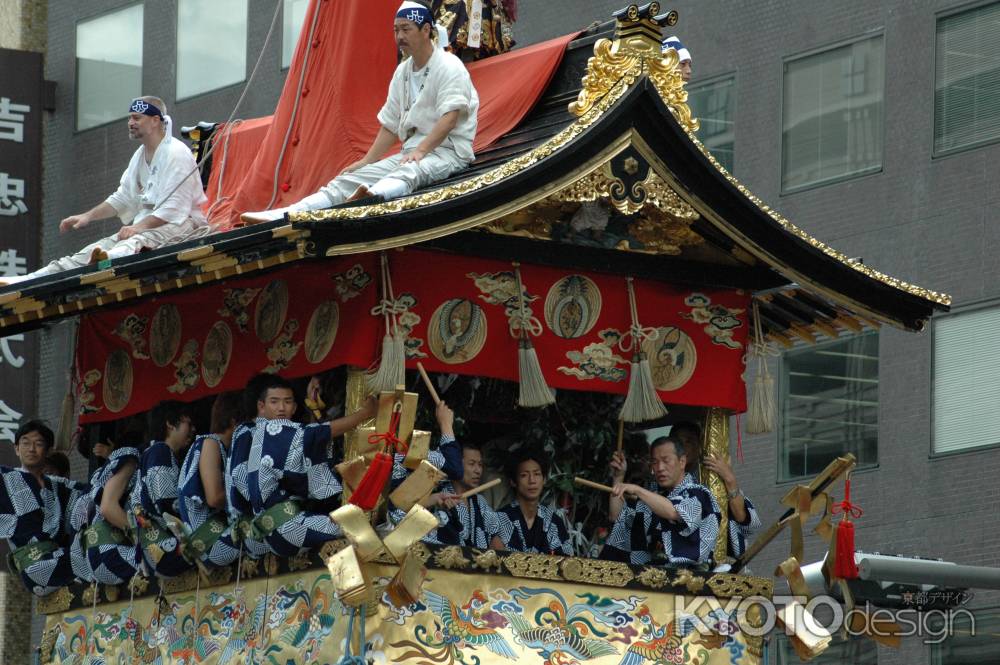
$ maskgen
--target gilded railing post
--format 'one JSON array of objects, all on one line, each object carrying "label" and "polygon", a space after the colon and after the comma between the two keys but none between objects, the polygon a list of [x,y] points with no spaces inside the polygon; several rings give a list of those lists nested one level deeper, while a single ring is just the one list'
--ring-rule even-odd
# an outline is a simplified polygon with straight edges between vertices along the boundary
[{"label": "gilded railing post", "polygon": [[[345,414],[350,414],[360,409],[364,401],[368,396],[368,392],[364,370],[359,368],[348,368],[345,395]],[[345,459],[349,460],[367,451],[361,449],[357,442],[357,437],[347,435],[345,439]],[[373,427],[375,422],[374,417],[368,421],[363,422],[359,427]]]},{"label": "gilded railing post", "polygon": [[[703,459],[709,455],[716,456],[729,462],[729,412],[720,408],[711,408],[706,411],[703,433]],[[727,556],[728,534],[728,507],[727,490],[725,484],[719,475],[710,471],[703,466],[701,470],[701,478],[716,499],[721,510],[720,528],[715,550],[715,558],[717,563],[725,562]]]}]

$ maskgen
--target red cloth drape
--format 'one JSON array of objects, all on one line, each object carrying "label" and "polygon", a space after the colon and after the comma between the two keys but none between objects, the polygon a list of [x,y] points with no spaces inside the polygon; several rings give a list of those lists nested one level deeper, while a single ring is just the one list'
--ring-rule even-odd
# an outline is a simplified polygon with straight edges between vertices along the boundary
[{"label": "red cloth drape", "polygon": [[[378,130],[377,113],[381,107],[396,63],[396,50],[390,25],[399,1],[333,2],[313,0],[309,6],[287,79],[273,117],[251,120],[232,130],[226,156],[218,147],[208,188],[211,222],[221,231],[232,227],[241,212],[288,205],[319,189],[348,164],[364,155]],[[534,105],[547,86],[574,34],[471,64],[469,70],[481,99],[476,150],[482,150],[517,125]],[[223,162],[226,168],[221,190],[219,186]],[[283,144],[285,152],[275,175]]]}]

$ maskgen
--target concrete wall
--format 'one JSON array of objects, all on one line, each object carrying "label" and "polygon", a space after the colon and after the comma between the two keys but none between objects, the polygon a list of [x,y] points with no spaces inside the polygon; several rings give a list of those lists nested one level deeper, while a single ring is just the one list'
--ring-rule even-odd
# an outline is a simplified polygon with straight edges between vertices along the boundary
[{"label": "concrete wall", "polygon": [[[684,0],[668,5],[682,16],[676,30],[693,54],[695,82],[720,74],[736,73],[735,174],[760,197],[811,234],[889,274],[954,296],[956,307],[1000,296],[1000,264],[992,254],[1000,232],[992,225],[1000,210],[1000,179],[996,174],[1000,145],[989,145],[941,158],[932,158],[935,14],[964,4],[964,0],[842,0],[836,3],[807,0],[701,2]],[[1000,566],[1000,531],[991,527],[1000,508],[1000,455],[995,449],[930,459],[931,336],[884,329],[880,341],[879,467],[856,475],[854,497],[866,510],[857,527],[859,548],[937,557],[969,564]],[[781,195],[781,98],[783,58],[872,33],[884,34],[886,78],[883,168],[879,173],[786,195]],[[63,254],[113,229],[111,223],[65,238],[54,233],[60,218],[93,206],[113,189],[132,150],[123,121],[77,134],[74,129],[74,38],[76,21],[128,4],[122,0],[83,0],[51,3],[48,16],[49,50],[45,75],[58,83],[57,110],[47,119],[45,159],[45,258]],[[178,125],[226,118],[241,91],[239,84],[174,105],[176,32],[175,3],[145,3],[143,91],[165,98]],[[523,46],[607,19],[625,0],[522,0],[515,36]],[[777,501],[791,486],[777,483],[776,441],[774,436],[743,437],[746,462],[735,469],[768,522],[781,513]],[[40,404],[44,415],[54,416],[64,393],[69,326],[62,323],[44,335]],[[283,84],[279,31],[264,56],[263,66],[239,116],[252,117],[271,112]],[[247,71],[254,65],[273,10],[273,0],[250,0]],[[929,650],[917,640],[908,640],[900,652],[880,649],[879,663],[929,662]],[[767,576],[788,551],[787,536],[772,545],[753,567]],[[997,604],[997,595],[979,594],[972,605],[979,607]],[[810,538],[807,558],[822,556],[818,542]]]}]

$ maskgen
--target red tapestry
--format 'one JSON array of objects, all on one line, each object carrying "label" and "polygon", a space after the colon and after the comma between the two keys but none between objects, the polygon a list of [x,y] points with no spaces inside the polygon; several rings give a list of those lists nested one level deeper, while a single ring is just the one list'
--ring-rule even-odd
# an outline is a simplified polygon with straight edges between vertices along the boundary
[{"label": "red tapestry", "polygon": [[692,290],[640,279],[634,281],[640,335],[630,334],[631,318],[625,277],[528,265],[520,266],[523,294],[520,302],[511,263],[412,249],[387,253],[393,298],[383,299],[378,254],[366,254],[304,263],[256,277],[242,277],[82,318],[77,358],[81,381],[82,422],[98,422],[145,411],[164,399],[192,400],[241,387],[256,373],[270,370],[292,379],[346,364],[365,368],[378,362],[388,311],[404,336],[409,369],[420,359],[427,370],[517,380],[518,325],[529,331],[549,387],[624,394],[628,385],[629,365],[636,336],[650,361],[654,382],[664,402],[745,410],[744,364],[748,327],[749,294],[732,290]]}]

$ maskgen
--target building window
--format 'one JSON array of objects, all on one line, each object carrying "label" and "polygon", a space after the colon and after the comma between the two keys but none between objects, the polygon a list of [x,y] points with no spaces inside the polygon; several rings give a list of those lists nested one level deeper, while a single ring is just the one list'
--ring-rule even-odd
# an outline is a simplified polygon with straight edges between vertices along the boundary
[{"label": "building window", "polygon": [[[863,637],[852,637],[845,640],[835,633],[829,647],[820,655],[809,661],[810,665],[878,665],[877,646],[874,640]],[[787,637],[782,633],[777,633],[775,648],[776,654],[775,665],[799,665],[802,661],[795,652],[793,646]]]},{"label": "building window", "polygon": [[997,140],[1000,136],[1000,2],[940,18],[937,24],[936,48],[935,107],[934,145],[936,154]]},{"label": "building window", "polygon": [[143,4],[137,4],[78,23],[76,31],[77,97],[77,130],[83,130],[126,117],[131,100],[142,95],[143,10]]},{"label": "building window", "polygon": [[291,63],[300,33],[303,28],[306,14],[309,4],[309,0],[284,0],[283,11],[282,56],[282,68],[288,68]]},{"label": "building window", "polygon": [[879,35],[818,53],[786,61],[784,65],[782,159],[782,192],[879,171],[882,167],[883,145],[884,59],[883,37]]},{"label": "building window", "polygon": [[933,452],[940,454],[962,451],[1000,443],[1000,410],[997,406],[1000,395],[1000,356],[996,349],[996,332],[1000,322],[1000,307],[992,307],[935,319],[933,330]]},{"label": "building window", "polygon": [[835,458],[848,452],[856,456],[859,467],[877,464],[879,363],[877,333],[872,332],[788,352],[783,357],[781,382],[782,402],[779,444],[779,480],[783,481],[812,476],[820,472]]},{"label": "building window", "polygon": [[241,82],[246,76],[247,20],[247,0],[214,0],[210,3],[199,0],[178,0],[177,58],[177,99],[183,99]]},{"label": "building window", "polygon": [[729,172],[733,172],[733,155],[735,128],[735,77],[731,76],[722,79],[698,84],[689,88],[689,97],[688,102],[694,116],[700,123],[698,137],[711,153]]},{"label": "building window", "polygon": [[936,665],[977,665],[1000,662],[1000,641],[997,637],[1000,633],[1000,610],[994,608],[986,610],[965,611],[963,607],[952,612],[947,621],[937,617],[929,623],[929,633],[926,639],[946,636],[943,640],[931,643],[931,664]]}]

